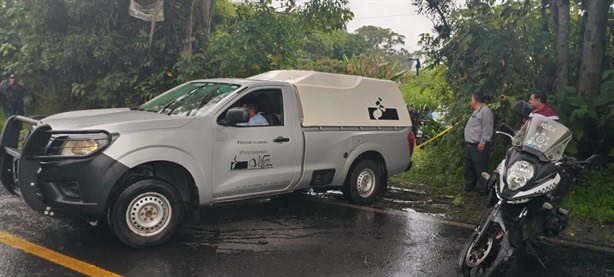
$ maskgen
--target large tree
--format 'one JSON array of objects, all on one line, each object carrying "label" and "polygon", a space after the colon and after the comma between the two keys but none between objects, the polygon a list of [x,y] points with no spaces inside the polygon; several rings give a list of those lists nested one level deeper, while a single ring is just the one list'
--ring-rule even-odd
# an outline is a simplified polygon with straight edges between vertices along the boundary
[{"label": "large tree", "polygon": [[203,42],[203,48],[207,48],[209,44],[210,36],[212,25],[213,14],[214,0],[202,0],[201,5],[201,13],[203,25],[202,24]]},{"label": "large tree", "polygon": [[586,98],[591,104],[600,91],[601,76],[603,59],[606,47],[606,32],[608,24],[608,14],[612,0],[589,0],[586,7],[587,19],[584,35],[578,84],[578,93]]},{"label": "large tree", "polygon": [[570,12],[570,5],[569,0],[554,0],[552,12],[556,19],[556,50],[557,58],[556,62],[557,66],[556,77],[555,90],[559,90],[564,88],[568,85],[569,69],[569,34]]},{"label": "large tree", "polygon": [[363,37],[367,42],[369,48],[376,50],[381,50],[387,53],[392,54],[396,53],[398,48],[404,47],[405,41],[405,36],[399,34],[395,32],[388,28],[383,28],[370,25],[368,26],[364,26],[356,30],[355,33]]}]

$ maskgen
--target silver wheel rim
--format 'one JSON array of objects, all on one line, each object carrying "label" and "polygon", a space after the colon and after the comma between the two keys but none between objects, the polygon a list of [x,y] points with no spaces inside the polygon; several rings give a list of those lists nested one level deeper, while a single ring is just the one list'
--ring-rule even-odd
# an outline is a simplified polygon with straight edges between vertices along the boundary
[{"label": "silver wheel rim", "polygon": [[493,239],[492,236],[489,236],[487,242],[486,240],[485,250],[483,246],[479,248],[483,248],[481,249],[474,249],[475,245],[476,247],[476,242],[474,241],[471,246],[468,252],[465,260],[467,265],[472,268],[476,267],[482,263],[488,256],[489,253],[492,248],[493,243]]},{"label": "silver wheel rim", "polygon": [[166,197],[158,193],[152,192],[148,192],[139,195],[131,201],[126,212],[126,218],[127,224],[131,231],[138,235],[145,237],[153,236],[158,234],[165,230],[169,223],[172,215],[172,209],[170,203]]},{"label": "silver wheel rim", "polygon": [[376,184],[376,180],[375,173],[369,168],[364,168],[359,174],[357,180],[357,190],[359,195],[364,198],[367,198],[372,195],[373,191],[375,190]]}]

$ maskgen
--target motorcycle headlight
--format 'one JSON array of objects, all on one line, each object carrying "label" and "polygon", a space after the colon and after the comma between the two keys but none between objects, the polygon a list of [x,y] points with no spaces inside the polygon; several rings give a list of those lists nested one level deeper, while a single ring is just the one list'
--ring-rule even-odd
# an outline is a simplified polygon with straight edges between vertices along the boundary
[{"label": "motorcycle headlight", "polygon": [[97,141],[92,139],[86,140],[70,140],[65,143],[62,150],[61,155],[66,156],[85,156],[95,151],[100,147]]},{"label": "motorcycle headlight", "polygon": [[534,173],[534,168],[532,164],[526,161],[517,161],[511,166],[507,172],[507,185],[510,190],[515,191],[521,188],[526,185],[529,180],[533,177]]}]

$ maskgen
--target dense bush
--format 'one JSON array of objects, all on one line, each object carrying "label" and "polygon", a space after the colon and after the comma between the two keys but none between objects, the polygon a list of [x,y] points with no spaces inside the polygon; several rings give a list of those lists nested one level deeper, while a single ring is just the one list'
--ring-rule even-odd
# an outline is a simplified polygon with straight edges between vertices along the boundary
[{"label": "dense bush", "polygon": [[[539,90],[550,95],[551,105],[558,112],[562,122],[572,130],[574,138],[566,153],[582,158],[594,153],[600,154],[604,160],[614,161],[614,79],[613,64],[614,34],[610,25],[606,33],[607,49],[603,64],[601,91],[585,95],[573,89],[578,77],[580,52],[582,48],[582,5],[573,4],[571,15],[569,45],[570,57],[570,87],[554,91],[556,66],[554,33],[549,31],[550,14],[535,2],[525,2],[505,1],[500,4],[486,1],[468,1],[469,8],[446,8],[450,32],[446,33],[439,32],[438,36],[423,35],[421,43],[430,60],[442,72],[443,80],[436,83],[442,86],[428,86],[422,90],[414,78],[403,88],[416,100],[408,99],[422,106],[434,98],[449,112],[445,122],[454,126],[452,130],[427,148],[417,153],[415,167],[405,177],[430,184],[446,192],[460,192],[463,185],[462,155],[463,129],[472,110],[469,105],[472,92],[483,92],[487,97],[487,104],[495,112],[495,130],[503,122],[517,127],[521,124],[510,109],[516,100],[528,100],[531,92]],[[612,203],[614,186],[612,169],[614,164],[610,164],[610,168],[590,173],[582,181],[582,185],[575,186],[565,204],[575,214],[594,221],[611,222],[614,207]],[[489,167],[492,171],[503,158],[510,143],[507,137],[495,136]],[[610,22],[614,17],[614,9],[610,9]]]},{"label": "dense bush", "polygon": [[572,215],[595,221],[601,224],[608,223],[614,223],[614,185],[614,168],[610,167],[603,170],[587,172],[584,175],[580,183],[576,184],[573,189],[564,200],[563,206],[572,211]]}]

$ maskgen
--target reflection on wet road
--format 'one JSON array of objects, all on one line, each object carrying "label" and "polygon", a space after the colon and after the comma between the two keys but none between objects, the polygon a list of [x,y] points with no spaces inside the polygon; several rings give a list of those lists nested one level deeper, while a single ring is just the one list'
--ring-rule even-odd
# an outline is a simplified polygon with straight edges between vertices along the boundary
[{"label": "reflection on wet road", "polygon": [[[264,276],[455,276],[457,254],[470,231],[466,228],[417,219],[405,213],[391,214],[333,204],[335,200],[314,201],[302,196],[290,196],[269,200],[259,200],[201,208],[201,221],[187,218],[178,235],[165,245],[151,249],[133,250],[122,245],[105,226],[93,227],[44,217],[29,210],[21,200],[0,189],[0,231],[6,232],[118,274],[130,276],[221,275]],[[614,254],[556,246],[547,251],[549,271],[544,270],[535,262],[529,261],[510,275],[535,276],[614,276]],[[6,245],[0,244],[0,276],[60,275],[70,276],[79,274]]]}]

